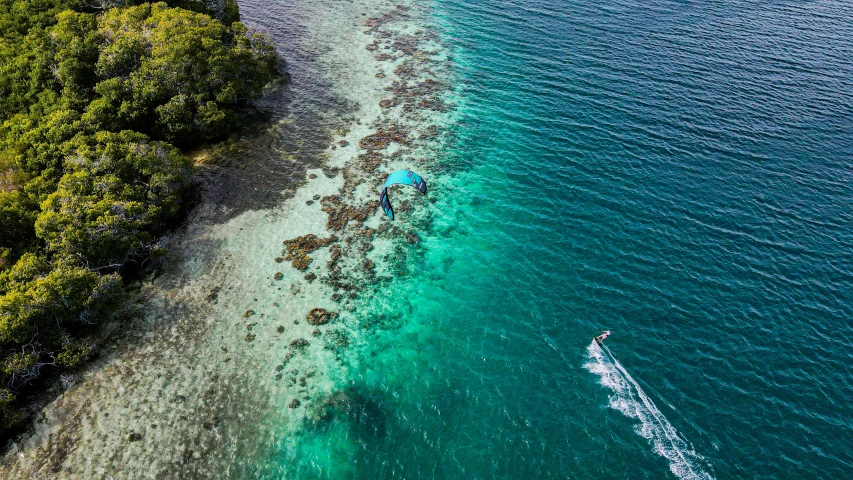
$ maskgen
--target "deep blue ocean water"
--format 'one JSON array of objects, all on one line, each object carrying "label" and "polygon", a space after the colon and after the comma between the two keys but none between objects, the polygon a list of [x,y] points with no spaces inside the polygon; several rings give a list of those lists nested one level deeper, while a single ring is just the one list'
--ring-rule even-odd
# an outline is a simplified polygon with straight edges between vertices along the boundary
[{"label": "deep blue ocean water", "polygon": [[[360,478],[853,478],[853,157],[853,6],[842,2],[518,1],[438,1],[433,11],[443,39],[453,52],[460,80],[460,121],[454,144],[445,153],[454,173],[429,191],[437,199],[423,244],[415,248],[411,273],[363,308],[363,315],[395,319],[397,328],[380,332],[362,344],[352,386],[364,400],[360,411],[310,433],[294,457],[305,477]],[[591,337],[604,328],[613,330],[608,354],[591,346]]]}]

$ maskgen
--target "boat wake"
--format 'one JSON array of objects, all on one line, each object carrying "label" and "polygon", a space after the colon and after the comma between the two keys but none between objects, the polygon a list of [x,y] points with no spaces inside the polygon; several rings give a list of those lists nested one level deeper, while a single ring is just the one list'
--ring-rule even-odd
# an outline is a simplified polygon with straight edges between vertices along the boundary
[{"label": "boat wake", "polygon": [[635,380],[613,356],[606,346],[599,346],[594,340],[588,347],[589,360],[584,367],[600,377],[600,383],[613,392],[609,399],[609,406],[627,416],[641,421],[634,429],[637,434],[647,439],[656,453],[667,459],[672,473],[683,480],[714,479],[703,467],[706,462],[678,432],[669,422]]}]

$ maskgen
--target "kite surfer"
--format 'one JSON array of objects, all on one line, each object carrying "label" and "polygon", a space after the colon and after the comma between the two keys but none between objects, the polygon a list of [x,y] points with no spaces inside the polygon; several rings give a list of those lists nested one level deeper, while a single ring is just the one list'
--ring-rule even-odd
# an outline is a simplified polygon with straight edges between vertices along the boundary
[{"label": "kite surfer", "polygon": [[599,344],[597,345],[602,345],[603,341],[611,334],[611,331],[607,330],[602,330],[602,333],[594,338],[594,340]]}]

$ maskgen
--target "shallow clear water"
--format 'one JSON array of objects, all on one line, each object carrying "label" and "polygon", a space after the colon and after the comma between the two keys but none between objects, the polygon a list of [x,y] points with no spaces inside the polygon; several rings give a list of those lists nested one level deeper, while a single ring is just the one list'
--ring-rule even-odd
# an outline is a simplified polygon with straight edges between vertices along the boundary
[{"label": "shallow clear water", "polygon": [[[308,431],[297,449],[280,457],[307,477],[358,478],[644,478],[842,478],[853,476],[853,418],[851,414],[853,341],[853,32],[850,7],[836,2],[653,2],[489,1],[473,3],[441,0],[431,13],[453,55],[460,82],[456,143],[442,154],[452,173],[437,180],[423,243],[410,249],[408,274],[357,307],[356,316],[383,319],[389,327],[361,338],[353,355],[353,408]],[[602,357],[589,342],[602,327],[615,332],[607,342],[613,357]]]}]

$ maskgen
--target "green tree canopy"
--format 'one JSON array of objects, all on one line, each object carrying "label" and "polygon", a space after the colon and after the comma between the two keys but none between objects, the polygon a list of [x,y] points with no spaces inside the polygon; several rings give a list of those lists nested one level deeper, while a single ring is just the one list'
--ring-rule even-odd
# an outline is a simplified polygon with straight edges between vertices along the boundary
[{"label": "green tree canopy", "polygon": [[153,239],[150,230],[152,225],[173,215],[179,209],[181,192],[190,175],[190,163],[178,150],[168,144],[149,140],[144,134],[128,131],[118,133],[100,132],[91,137],[79,136],[67,145],[74,153],[67,161],[68,165],[56,191],[43,202],[35,227],[37,235],[46,241],[48,251],[54,255],[71,256],[91,268],[100,269],[110,265],[120,266]]},{"label": "green tree canopy", "polygon": [[230,28],[209,16],[181,9],[169,8],[164,2],[151,5],[111,10],[100,18],[98,32],[103,41],[95,70],[99,81],[94,88],[98,96],[88,107],[84,119],[99,129],[114,131],[133,129],[181,146],[221,136],[234,121],[233,108],[258,97],[274,71],[275,52],[261,35],[249,35],[243,25],[237,22]]}]

